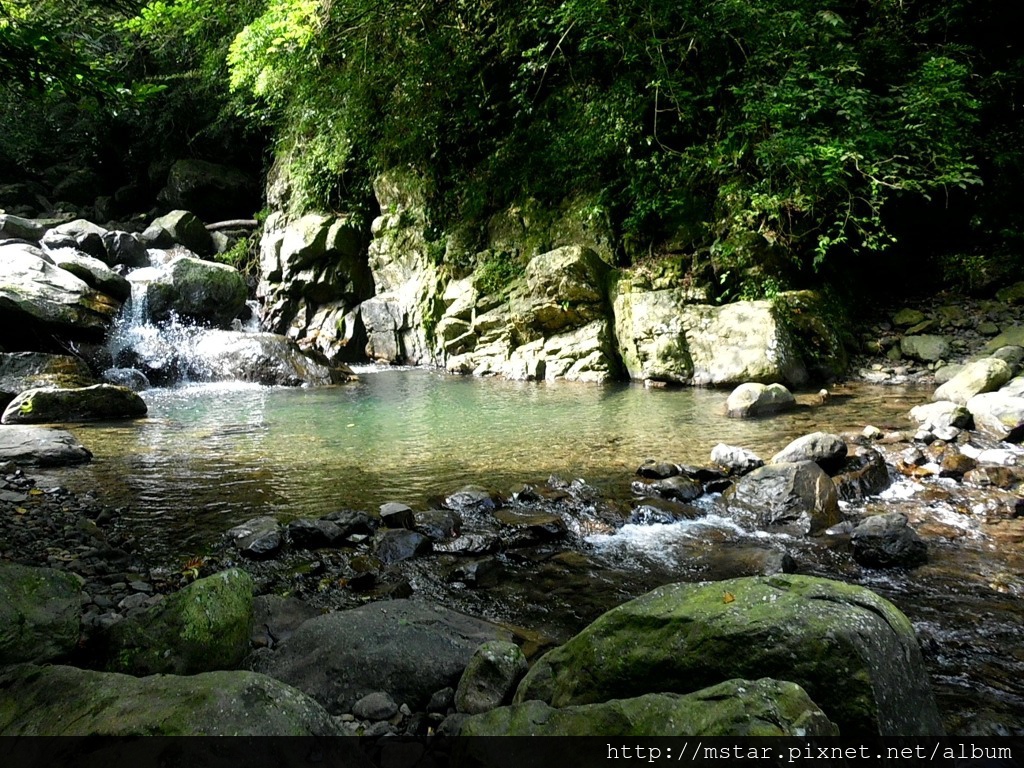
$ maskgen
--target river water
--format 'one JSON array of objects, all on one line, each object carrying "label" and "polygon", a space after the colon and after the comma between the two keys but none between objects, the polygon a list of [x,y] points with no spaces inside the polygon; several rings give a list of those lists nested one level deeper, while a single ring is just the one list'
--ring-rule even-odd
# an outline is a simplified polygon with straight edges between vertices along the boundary
[{"label": "river water", "polygon": [[[719,441],[750,448],[766,459],[796,437],[814,431],[859,431],[868,423],[885,430],[908,428],[907,410],[928,399],[929,391],[857,384],[835,390],[828,404],[803,394],[797,411],[768,419],[736,420],[724,417],[725,391],[521,382],[453,376],[427,369],[365,369],[357,382],[338,387],[310,389],[271,388],[240,384],[197,384],[145,392],[150,417],[128,424],[75,425],[74,432],[96,455],[91,465],[47,473],[45,481],[95,493],[106,504],[126,507],[118,521],[156,561],[179,561],[201,552],[228,527],[258,515],[315,517],[341,508],[372,509],[392,499],[426,510],[434,499],[471,483],[507,492],[526,483],[545,483],[550,475],[584,480],[608,499],[628,499],[636,467],[647,458],[703,465]],[[786,552],[796,560],[799,571],[864,584],[894,601],[915,622],[948,728],[955,733],[1024,733],[1023,528],[1000,511],[1013,502],[1010,493],[967,491],[952,481],[916,483],[902,479],[868,511],[903,510],[930,546],[930,564],[909,572],[876,572],[853,563],[843,535],[808,540],[746,533],[720,517],[657,525],[636,525],[583,537],[577,550],[508,561],[504,579],[486,591],[453,588],[431,574],[431,557],[411,565],[410,578],[419,593],[467,611],[527,628],[538,636],[560,642],[607,609],[662,583],[739,576],[766,551]]]}]

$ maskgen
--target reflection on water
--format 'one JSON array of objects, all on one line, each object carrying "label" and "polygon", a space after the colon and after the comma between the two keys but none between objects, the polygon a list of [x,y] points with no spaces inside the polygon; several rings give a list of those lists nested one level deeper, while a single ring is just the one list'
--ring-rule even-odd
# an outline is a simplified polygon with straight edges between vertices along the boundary
[{"label": "reflection on water", "polygon": [[415,506],[470,482],[506,491],[518,484],[545,480],[550,474],[584,478],[605,491],[625,495],[634,469],[645,457],[703,464],[718,441],[742,445],[769,456],[794,437],[811,431],[860,429],[864,424],[904,427],[906,410],[921,398],[913,393],[861,386],[837,393],[828,404],[764,420],[730,420],[721,413],[727,393],[721,391],[521,382],[454,377],[435,371],[419,369],[368,371],[356,383],[338,387],[310,389],[271,388],[242,384],[201,384],[146,392],[150,417],[127,425],[75,425],[74,432],[97,457],[91,465],[53,475],[53,480],[76,489],[99,488],[106,502],[130,506],[130,515],[145,523],[139,534],[144,548],[180,552],[194,549],[206,538],[256,514],[319,515],[342,507],[373,508],[386,500],[402,500]]}]

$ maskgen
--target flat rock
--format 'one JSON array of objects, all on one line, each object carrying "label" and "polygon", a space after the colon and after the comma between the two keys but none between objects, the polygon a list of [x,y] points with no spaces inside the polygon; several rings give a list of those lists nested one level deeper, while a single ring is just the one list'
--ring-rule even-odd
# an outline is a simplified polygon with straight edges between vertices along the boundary
[{"label": "flat rock", "polygon": [[59,466],[89,462],[92,458],[92,453],[78,442],[72,433],[59,429],[31,426],[0,425],[0,462],[12,461],[18,464],[41,466]]},{"label": "flat rock", "polygon": [[0,422],[4,424],[59,423],[133,419],[145,416],[148,410],[145,401],[135,392],[126,388],[108,384],[97,384],[88,387],[65,389],[34,389],[23,392],[7,405]]}]

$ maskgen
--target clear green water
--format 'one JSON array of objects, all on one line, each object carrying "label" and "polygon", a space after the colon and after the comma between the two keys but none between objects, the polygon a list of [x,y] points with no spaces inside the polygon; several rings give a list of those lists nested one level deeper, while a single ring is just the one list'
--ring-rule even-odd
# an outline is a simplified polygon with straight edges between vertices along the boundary
[{"label": "clear green water", "polygon": [[[96,456],[91,465],[53,475],[53,481],[77,489],[97,490],[105,502],[129,506],[141,544],[147,549],[178,554],[197,549],[209,537],[255,515],[314,516],[344,507],[372,509],[387,500],[401,500],[417,508],[470,482],[505,492],[525,482],[542,482],[554,473],[566,479],[581,477],[609,493],[626,495],[635,469],[646,457],[696,464],[707,462],[711,448],[719,441],[745,446],[767,457],[801,434],[817,430],[859,430],[866,424],[905,427],[908,408],[924,399],[920,393],[862,386],[837,393],[826,406],[805,406],[793,413],[762,420],[731,420],[722,415],[726,391],[518,382],[450,376],[435,370],[364,371],[358,382],[339,387],[312,389],[269,388],[247,385],[194,385],[146,392],[150,417],[128,424],[75,425],[72,430]],[[807,404],[816,396],[799,396]]]}]

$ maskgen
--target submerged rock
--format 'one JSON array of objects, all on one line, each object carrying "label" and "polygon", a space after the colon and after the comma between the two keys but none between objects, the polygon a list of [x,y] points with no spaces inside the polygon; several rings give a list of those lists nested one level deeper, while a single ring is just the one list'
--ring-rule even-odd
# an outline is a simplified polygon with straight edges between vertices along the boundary
[{"label": "submerged rock", "polygon": [[764,578],[744,578],[706,584],[669,584],[608,612],[568,642],[540,658],[517,689],[515,703],[537,699],[558,708],[642,696],[653,691],[688,693],[740,677],[765,675],[799,684],[846,736],[885,735],[940,735],[943,729],[912,625],[895,606],[865,588],[808,576],[778,575]]},{"label": "submerged rock", "polygon": [[321,706],[294,688],[265,676],[247,671],[213,672],[185,677],[162,675],[141,678],[60,666],[38,667],[25,664],[0,672],[0,736],[111,736],[136,737],[141,734],[171,736],[319,736],[342,735],[339,728]]},{"label": "submerged rock", "polygon": [[[632,736],[663,737],[692,735],[746,737],[777,736],[836,736],[839,730],[798,684],[763,678],[755,681],[734,679],[689,694],[655,693],[597,703],[554,708],[541,701],[529,701],[471,717],[463,723],[459,736]],[[467,741],[462,749],[470,754],[479,755],[501,740],[477,740]],[[487,765],[502,765],[501,754],[496,761],[487,760]],[[502,753],[509,748],[501,744]]]},{"label": "submerged rock", "polygon": [[97,384],[92,386],[72,389],[33,389],[22,393],[7,406],[0,421],[4,424],[22,424],[99,421],[142,418],[148,410],[144,400],[135,392],[126,388],[107,384]]}]

